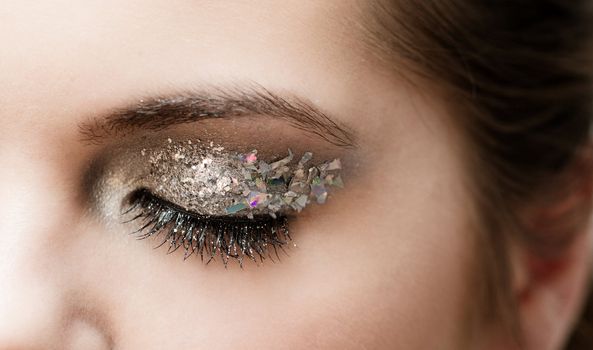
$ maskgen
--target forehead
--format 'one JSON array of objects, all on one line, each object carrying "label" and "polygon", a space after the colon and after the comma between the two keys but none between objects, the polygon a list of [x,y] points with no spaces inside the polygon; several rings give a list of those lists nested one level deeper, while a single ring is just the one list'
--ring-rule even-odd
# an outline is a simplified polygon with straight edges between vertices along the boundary
[{"label": "forehead", "polygon": [[[354,48],[357,42],[354,25],[359,7],[352,1],[265,1],[144,0],[138,1],[103,0],[65,1],[5,1],[0,12],[0,64],[3,76],[1,90],[27,96],[48,85],[54,93],[67,93],[69,98],[102,99],[105,94],[115,96],[114,92],[130,92],[139,89],[161,89],[164,85],[197,84],[214,80],[231,83],[237,80],[255,81],[265,86],[276,85],[289,89],[314,84],[326,86],[331,83],[330,77],[352,70],[359,60]],[[44,91],[43,95],[35,96],[37,100],[55,96]]]}]

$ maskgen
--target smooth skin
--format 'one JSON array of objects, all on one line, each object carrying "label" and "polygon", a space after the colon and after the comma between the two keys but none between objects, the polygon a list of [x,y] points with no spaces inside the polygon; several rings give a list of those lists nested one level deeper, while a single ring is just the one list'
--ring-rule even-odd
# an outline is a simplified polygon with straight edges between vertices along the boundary
[{"label": "smooth skin", "polygon": [[[260,1],[108,0],[54,1],[2,1],[0,15],[0,223],[0,349],[433,349],[496,348],[509,340],[498,336],[498,328],[475,323],[477,304],[473,282],[478,260],[471,220],[471,198],[463,154],[464,140],[440,96],[399,77],[363,45],[364,1]],[[357,165],[351,175],[343,174],[347,186],[330,198],[326,205],[294,222],[296,248],[278,263],[224,269],[219,262],[204,267],[197,258],[183,262],[181,255],[153,249],[154,242],[137,241],[121,223],[101,220],[89,206],[81,185],[90,161],[113,141],[109,139],[98,145],[81,142],[78,125],[91,117],[132,102],[140,96],[207,85],[232,84],[250,81],[271,90],[288,92],[306,99],[355,132],[358,146],[345,152]],[[581,254],[569,282],[570,290],[583,290],[586,254]],[[553,321],[568,325],[575,315],[583,293],[574,293],[561,307],[568,307],[567,315]],[[292,137],[307,145],[311,138],[297,129],[288,129]],[[233,141],[249,146],[249,138]],[[562,340],[569,326],[555,337]],[[545,337],[546,329],[533,337]]]}]

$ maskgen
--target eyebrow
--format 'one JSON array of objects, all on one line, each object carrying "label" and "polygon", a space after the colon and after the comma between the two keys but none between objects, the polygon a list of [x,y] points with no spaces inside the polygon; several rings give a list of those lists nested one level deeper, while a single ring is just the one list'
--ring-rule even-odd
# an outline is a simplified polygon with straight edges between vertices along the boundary
[{"label": "eyebrow", "polygon": [[79,129],[83,141],[96,144],[110,137],[120,136],[136,130],[148,130],[159,131],[175,125],[197,122],[201,120],[233,118],[245,116],[267,116],[285,121],[296,128],[312,134],[334,145],[347,148],[355,147],[355,136],[351,128],[338,122],[324,113],[312,103],[293,95],[283,97],[260,86],[244,88],[212,88],[200,90],[185,91],[181,93],[142,98],[135,103],[123,108],[117,108],[102,116],[95,117],[80,124]]}]

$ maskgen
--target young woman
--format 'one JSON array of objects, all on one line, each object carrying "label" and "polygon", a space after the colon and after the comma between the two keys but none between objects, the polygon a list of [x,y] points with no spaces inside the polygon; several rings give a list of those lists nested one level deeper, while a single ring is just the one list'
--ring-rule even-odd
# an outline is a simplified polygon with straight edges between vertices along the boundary
[{"label": "young woman", "polygon": [[0,349],[560,349],[568,345],[589,350],[583,313],[590,276],[591,236],[588,224],[592,187],[590,128],[592,118],[591,2],[579,0],[469,1],[320,1],[100,0],[54,1],[3,1],[0,7],[0,277]]}]

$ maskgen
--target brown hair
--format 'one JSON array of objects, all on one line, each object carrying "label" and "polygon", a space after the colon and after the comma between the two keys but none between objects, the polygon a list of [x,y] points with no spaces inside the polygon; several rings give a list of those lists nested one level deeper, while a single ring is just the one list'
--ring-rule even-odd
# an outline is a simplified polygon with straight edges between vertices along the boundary
[{"label": "brown hair", "polygon": [[[593,14],[590,1],[582,0],[423,1],[401,0],[386,0],[374,4],[374,26],[369,29],[374,47],[383,53],[382,58],[397,59],[397,66],[435,83],[454,101],[464,129],[472,146],[469,164],[475,176],[476,203],[483,234],[482,243],[487,247],[485,261],[489,278],[484,283],[484,303],[489,318],[507,317],[499,311],[512,309],[509,264],[507,257],[508,241],[518,239],[544,258],[555,254],[582,229],[590,210],[590,202],[583,203],[577,211],[554,216],[545,230],[532,230],[517,213],[537,201],[547,200],[560,201],[561,197],[573,192],[572,184],[563,174],[578,159],[577,155],[590,141],[590,129],[593,118],[593,29]],[[583,328],[593,329],[584,319],[571,341],[571,346],[585,345]],[[589,309],[586,313],[591,318],[593,310]]]}]

